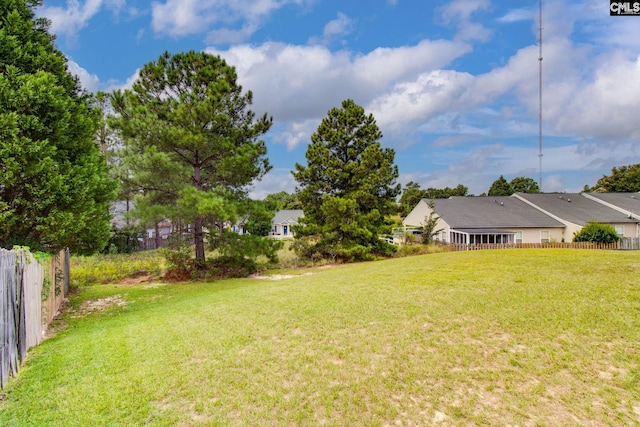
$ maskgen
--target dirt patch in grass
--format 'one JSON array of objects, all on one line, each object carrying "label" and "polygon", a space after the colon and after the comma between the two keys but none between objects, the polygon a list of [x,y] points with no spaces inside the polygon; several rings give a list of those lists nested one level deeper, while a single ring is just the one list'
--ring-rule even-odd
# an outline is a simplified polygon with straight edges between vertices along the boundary
[{"label": "dirt patch in grass", "polygon": [[150,275],[148,272],[140,272],[133,275],[127,277],[117,282],[117,285],[122,285],[129,286],[142,284],[147,283],[151,283],[158,282],[158,277]]},{"label": "dirt patch in grass", "polygon": [[313,274],[314,273],[303,273],[305,274],[295,275],[283,275],[279,274],[273,275],[254,275],[250,276],[251,278],[259,280],[281,280],[300,277],[305,276],[309,276]]},{"label": "dirt patch in grass", "polygon": [[112,307],[117,306],[125,306],[127,303],[122,295],[115,295],[113,296],[107,297],[96,300],[92,300],[84,301],[77,310],[73,311],[71,317],[77,318],[79,317],[83,317],[89,314],[96,312],[104,311]]}]

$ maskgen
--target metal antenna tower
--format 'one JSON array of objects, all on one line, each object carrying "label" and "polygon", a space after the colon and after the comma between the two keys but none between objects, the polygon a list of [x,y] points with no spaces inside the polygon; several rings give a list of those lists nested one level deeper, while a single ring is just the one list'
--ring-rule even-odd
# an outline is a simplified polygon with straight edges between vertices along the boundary
[{"label": "metal antenna tower", "polygon": [[538,59],[539,63],[539,156],[539,184],[540,192],[542,192],[542,159],[543,155],[542,148],[542,59],[543,61],[542,52],[542,0],[539,0],[539,55]]}]

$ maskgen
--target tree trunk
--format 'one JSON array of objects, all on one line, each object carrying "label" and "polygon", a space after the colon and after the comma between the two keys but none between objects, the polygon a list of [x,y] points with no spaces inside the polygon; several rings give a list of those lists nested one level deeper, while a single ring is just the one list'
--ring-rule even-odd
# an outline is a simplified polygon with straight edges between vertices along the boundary
[{"label": "tree trunk", "polygon": [[156,222],[155,225],[155,249],[159,249],[161,244],[161,240],[160,231],[159,222]]},{"label": "tree trunk", "polygon": [[195,252],[195,256],[196,264],[197,268],[203,268],[205,264],[205,250],[204,243],[203,220],[202,216],[198,216],[194,224],[194,236]]},{"label": "tree trunk", "polygon": [[[203,230],[204,218],[200,215],[198,215],[194,224],[194,233],[195,255],[196,268],[201,269],[205,268],[205,258],[204,235]],[[198,150],[195,150],[193,163],[194,169],[193,180],[194,186],[197,191],[202,191],[203,187],[201,177],[201,167]]]}]

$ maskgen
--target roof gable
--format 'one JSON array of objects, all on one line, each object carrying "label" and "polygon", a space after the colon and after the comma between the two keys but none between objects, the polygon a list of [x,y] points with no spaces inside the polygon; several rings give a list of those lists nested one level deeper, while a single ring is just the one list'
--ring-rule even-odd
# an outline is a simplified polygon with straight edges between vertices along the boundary
[{"label": "roof gable", "polygon": [[297,224],[299,219],[304,216],[304,215],[302,210],[281,210],[277,211],[272,221],[272,224]]}]

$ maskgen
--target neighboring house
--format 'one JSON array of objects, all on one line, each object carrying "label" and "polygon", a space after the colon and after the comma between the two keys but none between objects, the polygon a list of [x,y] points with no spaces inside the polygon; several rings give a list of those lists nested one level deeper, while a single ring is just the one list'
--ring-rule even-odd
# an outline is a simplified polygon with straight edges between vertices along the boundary
[{"label": "neighboring house", "polygon": [[173,230],[173,226],[170,221],[165,219],[158,223],[156,227],[146,229],[147,238],[152,239],[156,237],[156,229],[161,239],[166,240],[171,234]]},{"label": "neighboring house", "polygon": [[[620,237],[638,237],[638,225],[640,221],[628,212],[617,209],[611,206],[613,203],[606,204],[604,200],[609,199],[612,203],[617,196],[612,197],[604,196],[596,200],[593,196],[589,197],[586,193],[516,193],[512,197],[519,199],[549,216],[563,223],[566,227],[563,238],[568,242],[572,241],[575,232],[581,230],[583,226],[589,222],[595,222],[613,226]],[[622,201],[624,197],[619,197],[618,202]]]},{"label": "neighboring house", "polygon": [[[434,211],[439,218],[435,229],[440,231],[435,237],[436,241],[451,243],[475,244],[492,243],[500,244],[523,243],[541,243],[555,241],[561,241],[564,237],[565,226],[562,222],[547,215],[523,201],[513,197],[481,197],[452,197],[448,199],[434,199]],[[431,211],[429,204],[431,199],[422,199],[403,221],[405,227],[423,226]]]},{"label": "neighboring house", "polygon": [[275,215],[272,221],[272,227],[269,235],[276,238],[293,238],[294,234],[291,228],[292,225],[297,225],[300,218],[304,216],[303,211],[301,210],[279,210]]},{"label": "neighboring house", "polygon": [[244,218],[239,220],[234,223],[229,222],[225,222],[224,227],[224,228],[229,230],[234,233],[236,233],[242,235],[249,234],[247,230],[247,224],[248,222],[246,218]]}]

